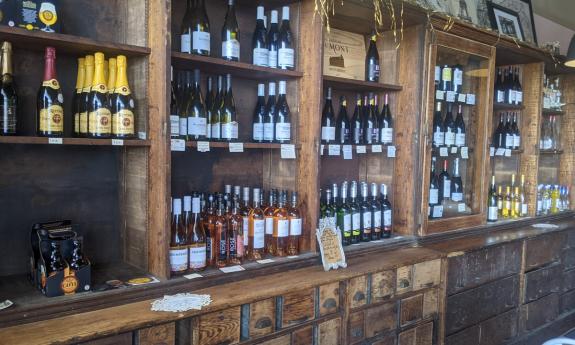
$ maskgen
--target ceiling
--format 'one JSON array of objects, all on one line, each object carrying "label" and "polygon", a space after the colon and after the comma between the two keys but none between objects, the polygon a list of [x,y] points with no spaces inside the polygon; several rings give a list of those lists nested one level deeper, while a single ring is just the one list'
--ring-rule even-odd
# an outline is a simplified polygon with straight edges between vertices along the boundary
[{"label": "ceiling", "polygon": [[531,0],[532,2],[533,12],[570,29],[575,30],[575,0]]}]

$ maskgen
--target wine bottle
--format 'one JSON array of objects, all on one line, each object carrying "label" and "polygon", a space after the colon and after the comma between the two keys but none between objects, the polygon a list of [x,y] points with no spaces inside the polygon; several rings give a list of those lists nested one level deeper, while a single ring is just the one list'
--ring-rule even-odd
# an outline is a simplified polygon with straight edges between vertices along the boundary
[{"label": "wine bottle", "polygon": [[218,76],[217,87],[217,91],[212,108],[211,115],[211,121],[210,119],[211,127],[211,141],[217,141],[221,140],[221,112],[223,105],[225,96],[223,86],[223,76]]},{"label": "wine bottle", "polygon": [[520,186],[521,212],[520,216],[522,217],[526,217],[528,212],[528,206],[526,201],[525,192],[525,177],[522,173],[521,177]]},{"label": "wine bottle", "polygon": [[[239,212],[241,214],[243,223],[242,226],[242,232],[240,235],[241,238],[238,238],[238,258],[246,258],[249,254],[249,242],[248,238],[249,228],[249,214],[251,210],[249,203],[250,195],[250,187],[244,187],[243,192],[242,203]],[[241,246],[240,243],[244,243]]]},{"label": "wine bottle", "polygon": [[457,129],[456,128],[452,113],[452,103],[448,103],[447,106],[447,110],[446,115],[444,119],[443,127],[445,130],[445,134],[444,136],[445,140],[444,144],[448,147],[455,145],[455,141],[456,133]]},{"label": "wine bottle", "polygon": [[200,217],[200,198],[197,194],[193,194],[191,202],[191,216],[187,228],[189,252],[189,270],[196,272],[206,269],[206,236]]},{"label": "wine bottle", "polygon": [[491,186],[489,191],[488,204],[488,208],[487,221],[490,222],[494,222],[498,220],[498,203],[497,194],[495,186],[495,178],[494,174],[491,178]]},{"label": "wine bottle", "polygon": [[271,81],[268,85],[268,98],[264,120],[264,125],[263,134],[265,142],[273,142],[275,139],[275,126],[277,114],[276,95],[276,83]]},{"label": "wine bottle", "polygon": [[233,96],[232,89],[231,75],[227,73],[226,78],[226,88],[227,88],[223,106],[220,120],[221,122],[221,139],[224,141],[237,141],[239,133],[236,110],[235,103]]},{"label": "wine bottle", "polygon": [[372,216],[372,212],[370,203],[368,200],[368,190],[367,183],[363,182],[361,184],[361,196],[362,200],[360,204],[361,224],[361,231],[360,240],[363,242],[367,242],[371,241],[371,235],[373,231]]},{"label": "wine bottle", "polygon": [[521,84],[520,80],[519,67],[516,67],[515,77],[516,75],[515,82],[515,94],[516,100],[515,100],[517,105],[522,105],[523,101],[523,93]]},{"label": "wine bottle", "polygon": [[455,158],[453,164],[454,162],[453,174],[451,178],[451,200],[456,203],[463,202],[463,183],[462,179],[460,175],[459,162],[459,158]]},{"label": "wine bottle", "polygon": [[214,197],[211,193],[208,197],[207,207],[204,210],[201,215],[202,224],[205,231],[206,237],[206,266],[213,266],[215,263],[215,256],[216,252],[215,245],[215,206]]},{"label": "wine bottle", "polygon": [[170,270],[172,275],[179,275],[185,273],[188,268],[188,250],[186,238],[186,230],[183,223],[182,214],[182,200],[176,197],[173,201],[170,243],[169,255],[170,265]]},{"label": "wine bottle", "polygon": [[458,110],[457,115],[455,121],[455,144],[457,147],[461,147],[465,146],[466,142],[466,131],[462,110],[462,106],[460,103],[458,106]]},{"label": "wine bottle", "polygon": [[494,134],[494,138],[493,140],[495,149],[496,148],[505,148],[505,129],[503,117],[503,113],[501,113],[500,116],[500,120],[498,126],[495,131]]},{"label": "wine bottle", "polygon": [[350,122],[348,118],[347,111],[347,102],[345,96],[340,96],[340,108],[337,120],[336,121],[336,142],[340,144],[351,144],[351,137]]},{"label": "wine bottle", "polygon": [[336,133],[335,118],[332,103],[332,91],[331,87],[328,87],[327,94],[322,114],[321,123],[321,141],[325,144],[329,144],[336,140]]},{"label": "wine bottle", "polygon": [[52,47],[47,47],[45,53],[45,65],[43,82],[38,92],[37,99],[37,136],[62,137],[64,133],[64,115],[63,108],[64,100],[60,85],[57,79],[56,66],[56,50]]},{"label": "wine bottle", "polygon": [[[85,78],[85,58],[78,58],[78,68],[76,86],[75,91],[73,95],[72,113],[74,114],[74,136],[80,137],[80,119],[82,96],[82,91]],[[7,118],[5,111],[0,121],[4,120],[4,123],[8,123],[6,121]],[[2,131],[0,135],[5,135],[5,125],[0,125]],[[4,56],[1,61],[5,61]],[[4,98],[4,96],[1,97]]]},{"label": "wine bottle", "polygon": [[494,88],[496,95],[496,103],[504,103],[505,101],[505,94],[503,76],[501,68],[497,68],[498,74],[496,79],[496,83],[494,87]]},{"label": "wine bottle", "polygon": [[301,212],[298,207],[298,194],[294,191],[291,198],[291,204],[288,208],[287,211],[289,222],[289,237],[287,249],[287,255],[293,256],[298,255],[300,250],[299,243],[302,233],[302,219]]},{"label": "wine bottle", "polygon": [[275,246],[276,244],[274,240],[274,213],[276,209],[276,192],[273,188],[269,193],[269,202],[268,206],[264,209],[265,225],[265,247],[266,252],[272,255],[275,255]]},{"label": "wine bottle", "polygon": [[439,176],[439,198],[440,202],[443,202],[448,200],[451,199],[451,177],[448,172],[448,163],[447,159],[445,159],[443,165],[443,169]]},{"label": "wine bottle", "polygon": [[505,136],[505,148],[508,149],[513,149],[514,143],[514,135],[511,122],[511,118],[509,113],[507,113],[506,116],[506,122],[504,130]]},{"label": "wine bottle", "polygon": [[356,199],[357,195],[357,185],[356,181],[352,181],[351,185],[350,196],[350,202],[349,206],[351,214],[352,224],[352,231],[351,242],[352,244],[359,243],[360,239],[361,231],[362,227],[361,226],[361,214],[359,205]]},{"label": "wine bottle", "polygon": [[361,96],[357,93],[356,100],[356,107],[355,107],[351,122],[352,139],[352,143],[357,145],[363,143],[363,132],[361,110]]},{"label": "wine bottle", "polygon": [[210,26],[205,6],[205,0],[197,0],[195,7],[192,11],[188,21],[184,21],[182,28],[182,48],[183,46],[182,52],[185,52],[200,55],[209,56],[211,51],[210,47],[211,43]]},{"label": "wine bottle", "polygon": [[178,108],[180,120],[180,126],[179,130],[181,139],[187,140],[189,139],[188,120],[188,108],[189,104],[192,100],[192,75],[190,71],[181,71],[181,81],[179,101],[179,106]]},{"label": "wine bottle", "polygon": [[378,189],[376,183],[371,183],[370,189],[371,195],[371,199],[370,203],[371,207],[371,214],[372,218],[371,220],[373,231],[371,235],[371,240],[373,241],[381,239],[382,235],[382,205],[378,199]]},{"label": "wine bottle", "polygon": [[182,23],[180,41],[180,52],[185,53],[192,53],[192,36],[193,28],[192,19],[195,9],[194,0],[187,0],[186,3],[187,4]]},{"label": "wine bottle", "polygon": [[341,187],[341,202],[338,207],[337,212],[337,225],[342,233],[342,242],[344,246],[351,244],[352,226],[351,213],[349,206],[347,202],[347,182],[344,182]]},{"label": "wine bottle", "polygon": [[94,76],[90,93],[88,109],[88,136],[94,138],[109,138],[112,133],[112,116],[109,104],[108,92],[105,79],[104,78],[104,62],[105,58],[103,53],[97,52],[95,55],[95,59]]},{"label": "wine bottle", "polygon": [[[1,72],[2,84],[0,90],[1,103],[2,108],[0,116],[0,136],[5,135],[16,135],[18,130],[18,99],[17,92],[14,81],[12,61],[12,46],[10,42],[4,41],[1,48],[2,52],[2,68]],[[76,92],[74,95],[74,112],[75,134],[77,133],[76,129],[79,127],[76,125],[78,117],[75,105],[77,104],[77,90],[83,86],[79,86],[77,81]],[[79,68],[78,74],[83,78],[83,73]]]},{"label": "wine bottle", "polygon": [[275,138],[277,142],[282,143],[289,143],[291,139],[291,118],[289,106],[287,102],[286,95],[286,81],[279,81],[279,94],[277,103],[277,113],[275,127]]},{"label": "wine bottle", "polygon": [[519,218],[521,214],[521,207],[522,203],[521,198],[519,191],[519,187],[515,186],[514,188],[512,204],[512,210],[511,215],[512,213],[512,218],[515,219]]},{"label": "wine bottle", "polygon": [[441,111],[442,103],[437,101],[433,121],[433,147],[439,148],[445,144],[445,134],[446,130],[444,126],[444,123],[442,119],[442,109]]},{"label": "wine bottle", "polygon": [[214,102],[213,83],[213,79],[210,75],[207,79],[207,87],[204,106],[206,114],[206,139],[211,141],[211,125],[212,109]]},{"label": "wine bottle", "polygon": [[218,206],[215,218],[214,225],[215,231],[216,257],[216,261],[215,263],[216,267],[221,268],[227,266],[228,256],[228,248],[229,244],[228,237],[228,222],[226,217],[226,213],[224,209],[225,204],[224,203],[223,196],[220,194],[218,198]]},{"label": "wine bottle", "polygon": [[271,68],[278,68],[278,52],[280,43],[279,42],[279,33],[278,16],[278,12],[272,9],[271,14],[271,21],[270,28],[268,31],[267,43],[268,51],[268,66]]},{"label": "wine bottle", "polygon": [[128,82],[127,75],[127,65],[126,56],[120,55],[116,58],[117,70],[114,92],[111,97],[112,111],[112,134],[118,138],[131,138],[135,137],[135,105]]},{"label": "wine bottle", "polygon": [[228,0],[228,6],[224,24],[222,28],[222,33],[221,37],[222,43],[222,58],[226,60],[235,61],[239,61],[240,55],[240,32],[235,12],[235,0]]},{"label": "wine bottle", "polygon": [[430,180],[429,195],[429,207],[431,208],[434,206],[439,204],[439,185],[435,171],[436,161],[436,157],[432,157],[431,168]]},{"label": "wine bottle", "polygon": [[498,216],[502,217],[503,202],[504,196],[502,192],[502,186],[500,185],[498,186],[497,195],[497,202],[498,212]]},{"label": "wine bottle", "polygon": [[278,206],[274,212],[273,217],[273,227],[274,229],[273,234],[274,238],[273,239],[275,244],[274,247],[274,255],[282,257],[283,256],[287,256],[287,250],[289,238],[289,217],[288,210],[286,206],[287,197],[284,190],[278,194]]},{"label": "wine bottle", "polygon": [[463,70],[461,65],[457,64],[452,67],[453,75],[453,91],[456,93],[460,93],[462,92],[463,78]]},{"label": "wine bottle", "polygon": [[435,90],[439,90],[444,91],[442,90],[441,89],[442,85],[441,84],[441,66],[437,65],[436,65],[434,69],[434,84]]},{"label": "wine bottle", "polygon": [[389,105],[389,101],[388,94],[385,94],[384,103],[380,117],[380,139],[381,143],[385,145],[389,145],[393,143],[393,120]]},{"label": "wine bottle", "polygon": [[282,22],[278,40],[278,67],[281,69],[294,70],[295,66],[295,57],[294,50],[292,44],[292,35],[289,22],[289,6],[282,6]]},{"label": "wine bottle", "polygon": [[506,69],[506,83],[505,87],[506,97],[506,103],[509,104],[515,104],[516,100],[516,90],[514,89],[513,82],[514,77],[513,75],[513,71],[511,67],[510,67]]},{"label": "wine bottle", "polygon": [[107,80],[107,84],[108,92],[111,98],[114,92],[116,83],[118,66],[117,65],[117,59],[115,58],[110,58],[108,61],[108,72],[106,80]]},{"label": "wine bottle", "polygon": [[88,132],[88,110],[91,87],[92,86],[94,71],[94,55],[87,55],[84,60],[85,66],[85,77],[81,95],[80,98],[80,137],[86,137]]},{"label": "wine bottle", "polygon": [[445,91],[451,91],[452,89],[452,76],[453,78],[452,68],[448,65],[445,64],[442,68],[441,71],[441,89]]},{"label": "wine bottle", "polygon": [[363,139],[365,144],[373,144],[373,135],[375,120],[373,117],[372,107],[374,102],[371,94],[368,96],[364,96],[363,118],[362,125],[364,137]]},{"label": "wine bottle", "polygon": [[250,211],[249,218],[249,243],[250,259],[255,260],[259,260],[263,257],[265,242],[265,223],[264,216],[263,212],[260,207],[260,188],[254,188],[253,191],[253,207]]},{"label": "wine bottle", "polygon": [[372,31],[368,51],[366,56],[365,69],[365,80],[372,82],[379,82],[380,73],[380,69],[379,56],[376,43],[377,39],[377,35],[375,31]]},{"label": "wine bottle", "polygon": [[332,201],[332,190],[328,188],[325,193],[325,203],[322,205],[323,207],[321,211],[321,217],[326,220],[329,220],[335,224],[337,220],[336,215],[333,208]]},{"label": "wine bottle", "polygon": [[372,140],[372,144],[376,144],[380,143],[380,130],[379,125],[381,121],[381,120],[379,112],[378,99],[378,95],[374,93],[373,98],[373,102],[370,102],[370,104],[371,118],[373,119]]},{"label": "wine bottle", "polygon": [[502,218],[507,218],[511,217],[512,207],[512,201],[511,190],[510,186],[506,186],[506,192],[503,201],[502,211],[501,212]]},{"label": "wine bottle", "polygon": [[392,215],[393,211],[391,203],[388,198],[388,189],[386,184],[381,184],[380,191],[382,195],[381,205],[382,215],[382,231],[381,238],[390,238],[393,231],[393,226]]},{"label": "wine bottle", "polygon": [[252,124],[253,132],[252,137],[252,141],[260,143],[264,142],[264,120],[266,115],[265,92],[265,84],[261,83],[258,86],[258,97],[253,117]]},{"label": "wine bottle", "polygon": [[267,31],[265,27],[264,20],[264,6],[257,6],[257,16],[256,27],[253,34],[252,41],[253,63],[254,65],[267,67],[269,65],[269,53],[267,39]]},{"label": "wine bottle", "polygon": [[513,146],[516,150],[520,148],[521,142],[521,138],[519,129],[517,121],[517,113],[514,113],[513,116],[512,128],[513,138]]},{"label": "wine bottle", "polygon": [[[241,259],[239,255],[239,247],[243,245],[243,241],[240,237],[240,233],[242,233],[243,221],[241,214],[239,212],[239,200],[238,195],[234,194],[231,201],[227,203],[226,211],[228,224],[228,263],[234,265],[241,264]],[[229,206],[231,203],[231,209]]]},{"label": "wine bottle", "polygon": [[200,84],[201,82],[201,78],[199,69],[194,69],[194,82],[191,89],[190,97],[186,106],[188,137],[191,140],[201,140],[206,138],[207,130],[207,117]]}]

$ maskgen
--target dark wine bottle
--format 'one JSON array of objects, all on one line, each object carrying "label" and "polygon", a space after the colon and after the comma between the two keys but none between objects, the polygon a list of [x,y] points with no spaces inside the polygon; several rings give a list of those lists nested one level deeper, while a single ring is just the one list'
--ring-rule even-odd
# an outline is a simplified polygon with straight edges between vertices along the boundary
[{"label": "dark wine bottle", "polygon": [[228,0],[228,6],[223,27],[222,28],[221,38],[222,42],[222,58],[226,60],[235,61],[239,61],[240,57],[240,32],[239,27],[236,16],[235,9],[235,0]]},{"label": "dark wine bottle", "polygon": [[516,150],[520,148],[521,143],[521,139],[520,132],[517,121],[517,113],[513,113],[513,120],[511,128],[512,128],[513,138],[513,143],[514,141],[513,148],[516,149]]},{"label": "dark wine bottle", "polygon": [[264,142],[264,120],[266,115],[265,92],[265,84],[261,83],[258,86],[258,96],[256,106],[254,110],[252,125],[253,130],[252,137],[252,141],[260,143]]},{"label": "dark wine bottle", "polygon": [[439,148],[445,144],[445,129],[442,117],[442,109],[441,111],[442,103],[437,101],[433,121],[433,147]]},{"label": "dark wine bottle", "polygon": [[86,137],[88,132],[88,108],[91,88],[93,80],[94,70],[94,55],[87,55],[84,60],[85,66],[85,75],[84,84],[82,90],[80,104],[80,122],[79,126],[80,132],[79,137]]},{"label": "dark wine bottle", "polygon": [[295,66],[295,55],[294,50],[292,44],[292,35],[289,22],[289,6],[282,6],[282,21],[281,28],[279,33],[278,50],[278,67],[281,69],[294,70]]},{"label": "dark wine bottle", "polygon": [[440,204],[439,199],[439,184],[437,175],[435,171],[436,163],[436,157],[432,157],[431,168],[430,179],[429,194],[429,198],[428,202],[430,211],[428,216],[432,216],[431,209],[436,206]]},{"label": "dark wine bottle", "polygon": [[202,140],[206,138],[207,130],[206,128],[207,124],[207,117],[203,98],[201,90],[201,78],[199,69],[194,69],[194,82],[191,89],[191,94],[187,106],[187,111],[188,126],[187,124],[188,132],[188,136],[190,140]]},{"label": "dark wine bottle", "polygon": [[516,67],[515,77],[516,75],[515,84],[516,96],[515,94],[516,100],[516,104],[518,105],[522,105],[523,101],[523,92],[522,87],[520,81],[519,67]]},{"label": "dark wine bottle", "polygon": [[287,85],[286,81],[279,81],[279,88],[277,104],[277,113],[275,127],[275,136],[276,142],[283,143],[289,143],[291,139],[291,118],[290,111],[286,96],[286,91]]},{"label": "dark wine bottle", "polygon": [[460,93],[462,92],[463,80],[463,70],[461,65],[455,65],[452,67],[453,75],[453,80],[452,84],[453,90],[456,93]]},{"label": "dark wine bottle", "polygon": [[37,99],[37,136],[62,137],[64,133],[64,115],[63,108],[64,100],[60,85],[57,79],[56,68],[56,50],[52,47],[47,47],[45,53],[45,65],[43,82],[38,92]]},{"label": "dark wine bottle", "polygon": [[274,142],[275,138],[275,126],[277,114],[276,95],[276,83],[271,81],[268,85],[268,99],[266,107],[266,112],[264,120],[264,142]]},{"label": "dark wine bottle", "polygon": [[340,96],[340,108],[338,117],[336,125],[336,142],[340,144],[351,144],[351,126],[350,122],[348,118],[347,109],[347,102],[345,96]]},{"label": "dark wine bottle", "polygon": [[239,133],[236,110],[235,103],[232,91],[231,75],[227,73],[226,78],[226,92],[220,118],[221,126],[221,139],[224,141],[237,141]]},{"label": "dark wine bottle", "polygon": [[443,163],[443,169],[439,176],[439,198],[440,202],[442,202],[451,199],[451,177],[449,173],[448,172],[448,161],[446,158]]},{"label": "dark wine bottle", "polygon": [[356,104],[352,118],[351,122],[352,138],[352,143],[357,145],[363,143],[363,134],[362,117],[361,115],[362,111],[361,102],[361,98],[360,94],[357,94],[356,99]]},{"label": "dark wine bottle", "polygon": [[180,135],[179,134],[179,123],[180,119],[178,107],[177,88],[174,78],[174,70],[172,65],[171,70],[171,75],[170,110],[170,137],[174,139],[178,139]]},{"label": "dark wine bottle", "polygon": [[380,143],[380,130],[379,125],[381,121],[378,104],[378,95],[374,93],[372,101],[370,101],[370,106],[371,116],[373,120],[372,139],[372,144],[376,144]]},{"label": "dark wine bottle", "polygon": [[204,105],[206,116],[206,139],[211,141],[211,117],[212,115],[211,110],[213,106],[214,100],[213,83],[213,79],[210,75],[207,79],[207,86],[205,100]]},{"label": "dark wine bottle", "polygon": [[511,117],[509,113],[507,113],[506,116],[506,121],[504,130],[505,136],[505,148],[508,149],[513,149],[514,147],[514,133],[512,128]]},{"label": "dark wine bottle", "polygon": [[256,27],[253,34],[252,41],[252,48],[253,56],[252,61],[254,65],[267,67],[269,64],[269,53],[267,39],[267,31],[265,27],[264,20],[264,6],[257,6],[257,16]]},{"label": "dark wine bottle", "polygon": [[212,108],[210,121],[211,125],[211,141],[217,141],[221,140],[221,120],[220,122],[221,114],[221,110],[223,106],[225,93],[223,87],[223,76],[219,75],[217,83],[217,91]]},{"label": "dark wine bottle", "polygon": [[377,39],[377,35],[376,32],[372,32],[370,39],[370,43],[366,57],[365,68],[365,80],[373,82],[379,82],[380,73],[380,69],[379,56],[376,43]]},{"label": "dark wine bottle", "polygon": [[446,91],[451,91],[452,89],[452,83],[453,73],[452,69],[453,68],[448,65],[444,65],[441,70],[441,90]]},{"label": "dark wine bottle", "polygon": [[459,158],[454,158],[454,166],[452,178],[451,183],[451,200],[454,202],[459,203],[463,201],[463,183],[462,179],[460,175],[459,164]]},{"label": "dark wine bottle", "polygon": [[495,182],[495,176],[493,175],[491,179],[491,184],[489,192],[488,204],[488,208],[487,221],[490,222],[494,222],[498,220],[498,196],[496,191]]},{"label": "dark wine bottle", "polygon": [[371,204],[368,199],[368,190],[367,183],[363,182],[361,184],[361,197],[362,199],[359,205],[361,217],[361,231],[360,240],[363,242],[367,242],[371,241],[371,235],[373,231],[372,216]]},{"label": "dark wine bottle", "polygon": [[[0,120],[0,135],[16,135],[18,130],[18,97],[13,75],[12,56],[12,46],[10,42],[5,41],[2,45],[2,66],[1,75],[2,81],[0,91],[0,103],[1,107]],[[79,76],[74,95],[74,130],[75,134],[79,134],[79,114],[77,110],[77,106],[79,98],[79,89],[81,93],[83,78],[83,67],[80,63],[78,72]]]},{"label": "dark wine bottle", "polygon": [[458,106],[458,110],[457,115],[455,121],[455,144],[458,148],[459,147],[465,146],[466,142],[466,131],[462,110],[462,106],[460,103]]},{"label": "dark wine bottle", "polygon": [[505,148],[505,139],[504,126],[503,113],[501,113],[500,116],[500,120],[498,126],[495,131],[493,137],[493,146],[496,148]]},{"label": "dark wine bottle", "polygon": [[270,27],[268,31],[267,42],[268,52],[269,56],[268,65],[271,68],[278,68],[278,59],[279,37],[278,12],[272,9],[271,14],[271,22]]},{"label": "dark wine bottle", "polygon": [[381,201],[382,227],[382,231],[381,238],[390,238],[393,231],[393,224],[392,217],[393,209],[391,203],[388,198],[388,192],[387,185],[382,184],[380,190],[382,197]]},{"label": "dark wine bottle", "polygon": [[210,52],[211,39],[210,32],[210,25],[205,6],[205,0],[198,0],[194,8],[192,8],[191,13],[187,19],[185,16],[182,26],[182,33],[181,42],[182,52],[186,52],[200,55],[209,56]]},{"label": "dark wine bottle", "polygon": [[372,110],[371,106],[373,105],[373,99],[368,96],[364,96],[363,116],[362,117],[363,139],[365,144],[373,144],[373,132],[375,121]]},{"label": "dark wine bottle", "polygon": [[327,94],[324,106],[322,113],[321,124],[321,142],[325,144],[329,144],[335,141],[336,137],[335,135],[336,133],[335,117],[333,108],[332,103],[332,91],[331,87],[328,87]]},{"label": "dark wine bottle", "polygon": [[393,120],[388,101],[388,94],[385,94],[384,103],[380,117],[380,124],[379,128],[380,132],[380,142],[385,145],[389,145],[393,143]]},{"label": "dark wine bottle", "polygon": [[448,103],[447,108],[446,117],[445,115],[443,126],[445,130],[445,146],[449,147],[455,145],[456,128],[452,113],[452,103]]}]

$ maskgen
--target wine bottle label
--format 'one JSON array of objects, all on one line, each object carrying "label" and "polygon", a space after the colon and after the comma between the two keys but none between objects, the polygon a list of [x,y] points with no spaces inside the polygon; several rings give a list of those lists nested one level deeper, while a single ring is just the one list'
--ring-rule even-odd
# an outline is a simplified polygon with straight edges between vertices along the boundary
[{"label": "wine bottle label", "polygon": [[521,91],[516,91],[516,103],[518,104],[522,103],[523,97],[523,92]]},{"label": "wine bottle label", "polygon": [[439,82],[441,77],[441,70],[440,66],[435,66],[435,81]]},{"label": "wine bottle label", "polygon": [[[74,133],[80,133],[80,115],[79,113],[75,113],[74,116]],[[2,128],[1,126],[0,128]]]},{"label": "wine bottle label", "polygon": [[277,68],[278,66],[278,51],[276,50],[271,50],[269,51],[269,55],[268,66],[271,68]]},{"label": "wine bottle label", "polygon": [[273,233],[278,235],[276,236],[280,238],[282,237],[286,237],[289,236],[289,232],[290,228],[289,224],[289,220],[279,220],[278,218],[277,223],[277,231]]},{"label": "wine bottle label", "polygon": [[455,192],[451,194],[451,198],[454,202],[458,202],[463,200],[463,193],[455,193]]},{"label": "wine bottle label", "polygon": [[207,123],[206,126],[206,137],[207,139],[211,139],[212,137],[211,133],[212,131],[212,127],[210,123]]},{"label": "wine bottle label", "polygon": [[189,264],[190,268],[195,269],[200,269],[206,267],[206,254],[207,256],[206,247],[206,243],[198,243],[190,245],[189,250]]},{"label": "wine bottle label", "polygon": [[353,140],[355,144],[359,144],[361,141],[362,133],[362,129],[358,127],[354,128],[354,135]]},{"label": "wine bottle label", "polygon": [[221,124],[221,138],[224,139],[238,139],[238,124],[235,120],[234,122],[224,123]]},{"label": "wine bottle label", "polygon": [[293,68],[294,66],[294,50],[290,48],[280,48],[278,51],[278,61],[277,63],[279,67],[286,68]]},{"label": "wine bottle label", "polygon": [[463,146],[465,145],[466,135],[465,133],[457,133],[455,136],[455,145],[459,147]]},{"label": "wine bottle label", "polygon": [[246,247],[245,243],[244,245],[245,239],[243,239],[248,237],[246,234],[245,237],[242,233],[242,235],[238,234],[236,240],[236,252],[238,257],[243,257],[245,252],[245,245]]},{"label": "wine bottle label", "polygon": [[134,119],[134,115],[132,111],[128,109],[123,109],[112,115],[112,133],[116,135],[133,135],[135,132],[134,123],[135,123]]},{"label": "wine bottle label", "polygon": [[80,113],[79,124],[80,128],[80,133],[86,134],[88,130],[88,113],[86,112],[82,112]]},{"label": "wine bottle label", "polygon": [[390,210],[385,210],[384,213],[384,227],[391,227],[392,225],[392,211]]},{"label": "wine bottle label", "polygon": [[391,144],[393,141],[393,128],[381,128],[380,131],[381,136],[381,140],[382,144]]},{"label": "wine bottle label", "polygon": [[446,146],[450,146],[455,145],[455,133],[449,129],[445,132],[444,136],[445,144]]},{"label": "wine bottle label", "polygon": [[345,214],[343,220],[343,231],[346,232],[351,232],[352,226],[352,218],[351,214]]},{"label": "wine bottle label", "polygon": [[372,223],[371,216],[371,211],[367,211],[369,212],[364,212],[362,215],[363,220],[363,224],[364,230],[366,229],[371,230]]},{"label": "wine bottle label", "polygon": [[200,212],[200,208],[201,201],[200,203],[200,198],[196,197],[195,197],[191,199],[192,204],[191,205],[191,209],[192,213],[197,214],[201,213]]},{"label": "wine bottle label", "polygon": [[514,90],[509,90],[508,92],[508,96],[507,103],[511,104],[515,104],[516,100],[516,91]]},{"label": "wine bottle label", "polygon": [[172,272],[181,272],[187,270],[188,266],[188,248],[170,248],[169,254],[170,266]]},{"label": "wine bottle label", "polygon": [[249,238],[248,240],[249,228],[249,217],[243,217],[243,242],[244,246],[248,246]]},{"label": "wine bottle label", "polygon": [[269,53],[268,49],[264,48],[254,48],[253,51],[253,63],[254,65],[268,67],[269,61]]},{"label": "wine bottle label", "polygon": [[505,95],[504,91],[498,90],[496,94],[497,98],[497,103],[504,103],[505,101]]},{"label": "wine bottle label", "polygon": [[495,206],[492,206],[488,207],[488,220],[492,221],[496,221],[498,218],[498,208]]},{"label": "wine bottle label", "polygon": [[264,140],[267,141],[273,141],[274,139],[274,124],[272,123],[264,123],[263,128],[263,132]]},{"label": "wine bottle label", "polygon": [[230,257],[236,257],[237,255],[237,246],[236,237],[232,236],[229,239],[228,243],[229,247],[228,250]]},{"label": "wine bottle label", "polygon": [[381,230],[381,211],[375,211],[373,214],[373,225],[377,233],[378,232]]},{"label": "wine bottle label", "polygon": [[219,139],[221,138],[221,134],[220,127],[221,129],[220,123],[215,123],[211,125],[211,138],[214,139]]},{"label": "wine bottle label", "polygon": [[222,42],[222,57],[230,59],[238,59],[239,61],[240,49],[240,44],[238,40],[232,39],[233,40],[229,40]]},{"label": "wine bottle label", "polygon": [[512,205],[511,201],[506,200],[505,203],[504,209],[507,209],[505,210],[510,211],[512,209]]},{"label": "wine bottle label", "polygon": [[435,146],[443,146],[445,143],[445,133],[440,131],[436,131],[435,133],[434,131],[433,141]]},{"label": "wine bottle label", "polygon": [[180,136],[187,136],[188,132],[188,121],[186,117],[180,117],[179,120],[179,132]]},{"label": "wine bottle label", "polygon": [[98,108],[97,110],[89,113],[88,116],[88,132],[91,134],[95,134],[99,135],[104,134],[111,134],[111,123],[112,123],[110,110],[106,108]]},{"label": "wine bottle label", "polygon": [[187,118],[188,124],[187,123],[188,134],[194,136],[204,136],[206,135],[206,131],[207,119],[203,117],[189,117]]},{"label": "wine bottle label", "polygon": [[273,235],[274,231],[273,222],[273,217],[266,217],[265,220],[265,234],[268,235]]},{"label": "wine bottle label", "polygon": [[453,75],[453,79],[454,85],[462,85],[463,83],[463,71],[459,69],[455,69]]},{"label": "wine bottle label", "polygon": [[528,209],[528,205],[524,203],[522,203],[521,206],[521,216],[526,216],[527,214]]},{"label": "wine bottle label", "polygon": [[442,69],[442,80],[445,81],[451,81],[452,79],[452,69],[448,67],[446,67]]},{"label": "wine bottle label", "polygon": [[300,218],[291,218],[289,222],[289,235],[292,236],[300,236],[302,233],[302,219]]},{"label": "wine bottle label", "polygon": [[354,236],[358,235],[360,234],[361,224],[361,217],[360,213],[355,213],[353,214],[352,215],[352,231]]},{"label": "wine bottle label", "polygon": [[192,45],[190,34],[189,33],[187,34],[182,34],[181,37],[181,52],[184,53],[191,53]]},{"label": "wine bottle label", "polygon": [[438,203],[439,195],[439,190],[435,188],[429,190],[429,204],[434,205]]},{"label": "wine bottle label", "polygon": [[499,210],[501,210],[503,206],[503,204],[502,200],[498,199],[497,204],[498,211]]},{"label": "wine bottle label", "polygon": [[228,248],[227,249],[228,243],[229,242],[225,239],[221,239],[219,242],[219,244],[218,249],[219,247],[218,257],[219,259],[224,261],[227,260]]},{"label": "wine bottle label", "polygon": [[44,81],[42,82],[42,86],[51,88],[55,90],[59,90],[60,88],[59,82],[55,79],[50,79],[52,80]]},{"label": "wine bottle label", "polygon": [[63,109],[61,105],[50,105],[49,107],[40,110],[39,118],[39,130],[42,132],[62,132],[64,125],[64,116]]},{"label": "wine bottle label", "polygon": [[443,189],[443,197],[444,199],[448,199],[451,198],[451,181],[449,180],[444,180]]},{"label": "wine bottle label", "polygon": [[513,146],[517,148],[519,148],[521,143],[521,137],[518,135],[514,135],[513,138]]},{"label": "wine bottle label", "polygon": [[264,248],[265,240],[265,221],[263,220],[255,220],[254,218],[253,222],[254,240],[254,249],[260,249]]},{"label": "wine bottle label", "polygon": [[514,135],[512,134],[506,134],[506,143],[505,147],[511,149],[513,148],[514,142]]},{"label": "wine bottle label", "polygon": [[179,115],[170,115],[170,133],[172,137],[177,137],[180,135],[179,130],[180,132],[179,124],[180,120]]},{"label": "wine bottle label", "polygon": [[369,70],[368,71],[368,79],[373,80],[379,80],[380,72],[380,68],[379,64],[370,63],[368,66]]},{"label": "wine bottle label", "polygon": [[193,43],[192,47],[194,51],[207,51],[207,55],[210,55],[210,49],[211,43],[210,34],[209,32],[201,31],[194,31],[192,35],[192,43]]},{"label": "wine bottle label", "polygon": [[329,127],[323,126],[321,132],[321,139],[325,141],[331,141],[335,140],[336,128],[334,127]]},{"label": "wine bottle label", "polygon": [[286,141],[291,139],[291,124],[289,123],[276,123],[275,129],[276,135],[276,140],[286,140]]},{"label": "wine bottle label", "polygon": [[[264,140],[264,124],[260,123],[254,123],[253,126],[253,140],[257,141],[261,141]],[[273,134],[272,137],[273,139]]]}]

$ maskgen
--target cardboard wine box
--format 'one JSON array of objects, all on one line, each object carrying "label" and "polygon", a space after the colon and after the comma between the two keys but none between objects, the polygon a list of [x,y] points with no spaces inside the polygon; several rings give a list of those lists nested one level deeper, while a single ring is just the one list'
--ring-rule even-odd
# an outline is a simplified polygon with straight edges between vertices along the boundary
[{"label": "cardboard wine box", "polygon": [[365,76],[365,66],[366,50],[365,39],[363,35],[348,32],[331,28],[324,36],[324,50],[323,73],[325,75],[360,80],[364,80]]},{"label": "cardboard wine box", "polygon": [[16,27],[24,28],[28,30],[41,30],[47,32],[52,32],[61,33],[61,19],[58,12],[60,0],[0,0],[0,24]]}]

